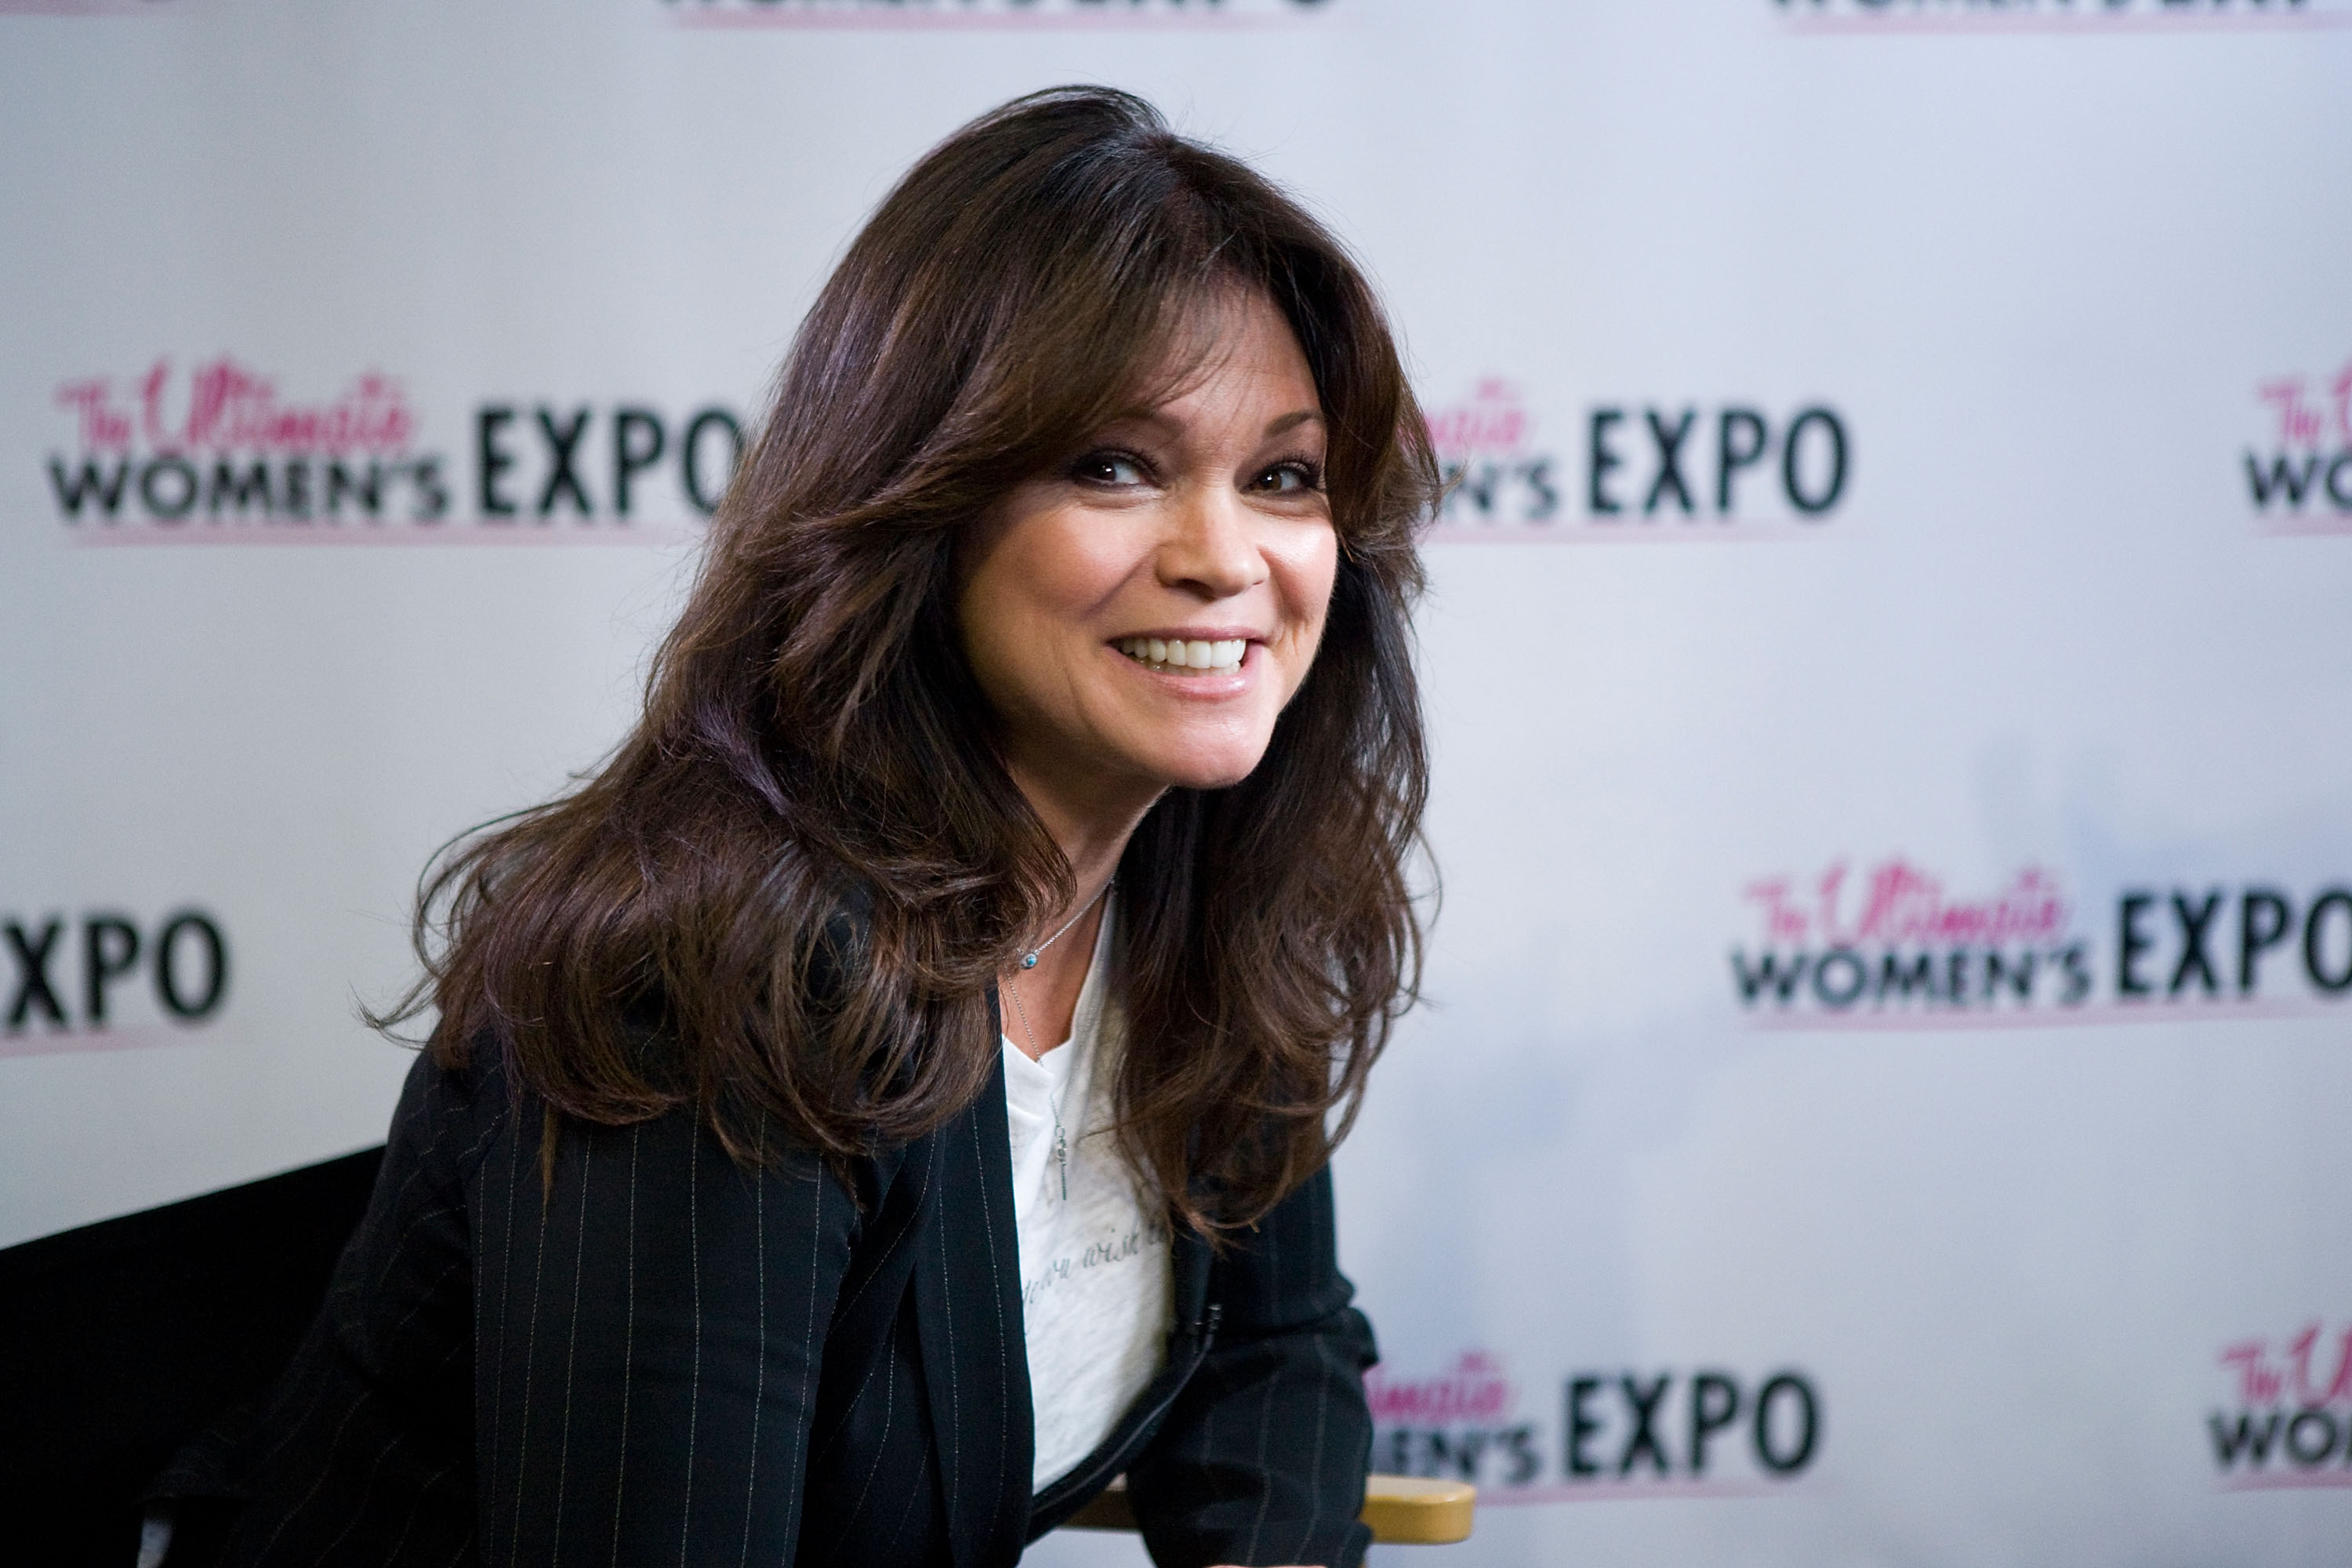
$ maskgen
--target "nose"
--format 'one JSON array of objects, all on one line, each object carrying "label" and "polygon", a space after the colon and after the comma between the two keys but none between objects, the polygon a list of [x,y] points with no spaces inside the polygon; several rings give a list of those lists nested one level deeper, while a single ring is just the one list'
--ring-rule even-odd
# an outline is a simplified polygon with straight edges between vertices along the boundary
[{"label": "nose", "polygon": [[1213,600],[1234,596],[1265,581],[1270,573],[1254,533],[1247,507],[1241,497],[1223,484],[1195,487],[1175,505],[1167,534],[1158,551],[1156,567],[1161,584]]}]

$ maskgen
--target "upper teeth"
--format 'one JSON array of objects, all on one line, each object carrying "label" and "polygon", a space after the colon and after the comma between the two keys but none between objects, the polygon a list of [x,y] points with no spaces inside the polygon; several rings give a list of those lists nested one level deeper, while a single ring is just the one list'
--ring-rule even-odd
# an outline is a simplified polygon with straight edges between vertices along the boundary
[{"label": "upper teeth", "polygon": [[1120,651],[1132,659],[1171,668],[1206,669],[1232,669],[1240,667],[1247,647],[1247,639],[1194,640],[1128,637],[1117,644]]}]

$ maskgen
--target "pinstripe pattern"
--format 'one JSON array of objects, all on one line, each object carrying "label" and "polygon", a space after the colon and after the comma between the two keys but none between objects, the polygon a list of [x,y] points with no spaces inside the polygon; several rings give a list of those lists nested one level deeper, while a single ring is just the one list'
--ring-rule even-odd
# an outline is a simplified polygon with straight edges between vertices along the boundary
[{"label": "pinstripe pattern", "polygon": [[853,1192],[815,1159],[795,1157],[749,1174],[685,1112],[629,1128],[568,1127],[542,1190],[538,1101],[513,1102],[499,1071],[449,1076],[421,1061],[410,1076],[368,1215],[348,1247],[320,1318],[251,1435],[190,1446],[210,1469],[182,1495],[247,1496],[222,1561],[279,1567],[620,1563],[999,1568],[1125,1468],[1156,1561],[1356,1564],[1365,1543],[1356,1521],[1370,1433],[1360,1386],[1370,1338],[1335,1266],[1328,1175],[1319,1175],[1221,1255],[1181,1236],[1172,1259],[1178,1322],[1166,1367],[1097,1451],[1038,1498],[1028,1495],[1032,1437],[1002,1081],[937,1134],[856,1163]]},{"label": "pinstripe pattern", "polygon": [[[638,1162],[644,1130],[641,1126],[631,1128],[631,1174],[626,1222],[626,1250],[624,1350],[624,1367],[633,1366],[636,1319],[636,1196],[640,1167]],[[633,1378],[625,1371],[622,1381],[619,1438],[621,1458],[616,1462],[614,1492],[614,1517],[610,1562],[617,1565],[620,1560],[623,1510],[627,1494],[625,1457],[628,1449],[630,1406]]]},{"label": "pinstripe pattern", "polygon": [[1353,1290],[1336,1267],[1336,1227],[1328,1171],[1316,1175],[1207,1267],[1206,1295],[1222,1307],[1219,1332],[1180,1392],[1157,1438],[1127,1468],[1131,1495],[1151,1556],[1160,1563],[1357,1563],[1370,1542],[1359,1520],[1372,1429],[1361,1389],[1362,1371],[1377,1358],[1369,1325],[1349,1303]]}]

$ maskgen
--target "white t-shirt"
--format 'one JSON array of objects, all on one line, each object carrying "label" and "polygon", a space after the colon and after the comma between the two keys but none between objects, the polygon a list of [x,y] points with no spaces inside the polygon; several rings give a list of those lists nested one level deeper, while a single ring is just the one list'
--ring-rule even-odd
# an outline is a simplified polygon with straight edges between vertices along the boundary
[{"label": "white t-shirt", "polygon": [[[1160,1206],[1145,1203],[1108,1131],[1115,1060],[1123,1031],[1105,997],[1112,921],[1107,909],[1067,1040],[1034,1062],[1007,1036],[1003,1042],[1024,1327],[1035,1429],[1034,1490],[1043,1490],[1097,1447],[1160,1367],[1172,1313],[1169,1231]],[[1066,1165],[1056,1158],[1055,1107],[1066,1144]],[[1007,1026],[1022,1026],[1006,997]]]}]

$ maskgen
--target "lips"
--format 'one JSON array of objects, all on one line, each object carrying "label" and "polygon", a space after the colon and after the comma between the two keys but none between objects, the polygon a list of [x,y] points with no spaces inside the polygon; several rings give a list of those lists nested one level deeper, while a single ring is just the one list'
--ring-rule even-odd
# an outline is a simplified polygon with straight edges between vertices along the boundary
[{"label": "lips", "polygon": [[1127,658],[1157,671],[1181,675],[1230,674],[1238,671],[1249,646],[1246,638],[1203,640],[1135,637],[1118,639],[1114,645]]}]

